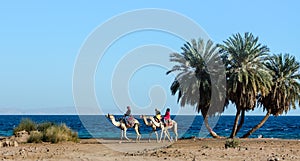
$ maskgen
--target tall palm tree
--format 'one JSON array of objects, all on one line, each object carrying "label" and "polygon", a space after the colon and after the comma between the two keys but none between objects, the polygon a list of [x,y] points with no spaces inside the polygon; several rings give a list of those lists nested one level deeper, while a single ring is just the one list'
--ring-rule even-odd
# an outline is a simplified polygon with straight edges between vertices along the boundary
[{"label": "tall palm tree", "polygon": [[[232,132],[230,136],[231,138],[235,137],[237,133],[244,123],[245,111],[253,110],[256,106],[256,97],[259,93],[263,96],[267,95],[272,85],[271,76],[266,68],[263,63],[269,51],[269,47],[262,45],[258,42],[258,37],[254,37],[253,34],[246,32],[243,36],[239,33],[234,35],[230,37],[220,46],[224,63],[226,67],[227,91],[227,97],[226,106],[230,102],[235,105],[236,109],[236,114]],[[242,116],[240,121],[240,115]]]},{"label": "tall palm tree", "polygon": [[210,133],[214,138],[220,137],[213,131],[208,122],[208,117],[213,115],[218,114],[223,112],[224,102],[222,104],[222,100],[224,100],[226,92],[225,87],[225,70],[223,65],[222,67],[222,60],[220,57],[218,48],[209,39],[205,44],[203,39],[199,39],[197,42],[194,38],[191,42],[192,43],[186,42],[182,48],[183,52],[179,54],[180,53],[172,53],[170,61],[178,63],[166,74],[177,72],[175,79],[170,88],[173,96],[178,92],[178,101],[182,107],[186,105],[191,105],[196,107],[196,111],[201,113],[204,118],[206,128],[208,129]]},{"label": "tall palm tree", "polygon": [[259,97],[258,100],[259,105],[263,107],[263,109],[267,112],[264,118],[254,127],[243,136],[245,138],[250,136],[254,132],[258,129],[264,124],[271,114],[277,116],[283,114],[283,112],[287,113],[291,108],[296,109],[296,101],[300,104],[299,102],[300,98],[300,76],[299,72],[300,66],[299,62],[296,61],[295,57],[288,54],[277,54],[279,55],[274,55],[266,62],[266,66],[271,72],[272,70],[272,75],[274,84],[272,85],[272,89],[268,95]]}]

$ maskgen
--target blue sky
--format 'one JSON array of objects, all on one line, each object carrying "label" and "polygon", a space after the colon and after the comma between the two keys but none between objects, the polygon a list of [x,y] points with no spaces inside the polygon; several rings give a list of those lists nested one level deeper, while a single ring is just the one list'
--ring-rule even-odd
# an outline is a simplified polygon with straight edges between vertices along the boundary
[{"label": "blue sky", "polygon": [[[0,8],[0,79],[0,114],[9,113],[13,114],[34,113],[76,113],[72,92],[72,79],[74,66],[77,56],[82,45],[92,31],[116,15],[133,10],[147,8],[160,8],[176,12],[190,18],[202,27],[216,43],[220,43],[234,33],[250,32],[260,37],[260,42],[267,45],[273,53],[289,53],[294,55],[300,60],[299,32],[300,24],[299,17],[300,5],[298,1],[263,0],[243,1],[233,0],[221,1],[190,1],[186,2],[180,1],[117,1],[113,0],[104,2],[92,1],[86,2],[62,1],[48,1],[44,2],[36,1],[0,1]],[[132,33],[114,43],[100,62],[95,77],[95,89],[99,104],[104,107],[103,111],[123,112],[123,109],[117,108],[111,95],[110,83],[111,75],[120,59],[131,50],[142,45],[153,44],[159,44],[168,47],[174,51],[180,52],[180,47],[183,41],[169,34],[151,31],[139,33]],[[127,104],[143,107],[149,105],[148,93],[153,84],[160,84],[163,88],[167,97],[166,106],[178,108],[175,97],[170,95],[169,86],[174,77],[164,75],[167,69],[156,67],[146,67],[137,71],[129,83],[133,102]],[[289,115],[300,115],[300,110],[289,111]],[[226,114],[234,114],[234,107],[226,110]],[[247,114],[263,114],[259,109]],[[152,112],[146,109],[147,114]]]}]

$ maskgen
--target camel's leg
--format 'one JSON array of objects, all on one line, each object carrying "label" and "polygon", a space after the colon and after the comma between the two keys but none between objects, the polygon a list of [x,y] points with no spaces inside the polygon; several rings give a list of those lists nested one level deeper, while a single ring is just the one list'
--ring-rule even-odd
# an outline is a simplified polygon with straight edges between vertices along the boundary
[{"label": "camel's leg", "polygon": [[177,128],[177,124],[175,124],[173,125],[173,129],[175,136],[175,141],[177,141],[178,137]]},{"label": "camel's leg", "polygon": [[163,142],[164,140],[165,142],[165,138],[168,137],[169,141],[171,142],[170,134],[168,130],[168,128],[165,129],[165,134]]},{"label": "camel's leg", "polygon": [[161,127],[161,134],[159,142],[161,142],[161,141],[163,134],[164,132],[165,134],[164,130],[164,126],[163,125],[159,126]]},{"label": "camel's leg", "polygon": [[123,134],[124,130],[121,130],[121,141],[123,139],[124,135],[123,136],[124,132]]},{"label": "camel's leg", "polygon": [[126,133],[127,129],[125,127],[124,132],[124,138],[128,140],[127,141],[131,140],[128,138]]},{"label": "camel's leg", "polygon": [[150,139],[153,132],[152,130],[149,135],[149,139],[148,142],[151,142],[151,139]]},{"label": "camel's leg", "polygon": [[167,135],[169,138],[168,134],[168,130],[166,128],[164,131],[165,136],[164,134],[163,142],[164,142]]},{"label": "camel's leg", "polygon": [[139,126],[137,125],[136,124],[134,128],[137,135],[136,141],[140,141],[140,138],[141,136],[139,132]]},{"label": "camel's leg", "polygon": [[121,136],[119,144],[120,142],[121,144],[123,137],[123,130],[121,130]]},{"label": "camel's leg", "polygon": [[155,132],[157,143],[159,141],[158,136],[158,134],[156,130]]},{"label": "camel's leg", "polygon": [[160,135],[159,143],[160,142],[161,142],[162,137],[164,132],[164,130],[162,128]]}]

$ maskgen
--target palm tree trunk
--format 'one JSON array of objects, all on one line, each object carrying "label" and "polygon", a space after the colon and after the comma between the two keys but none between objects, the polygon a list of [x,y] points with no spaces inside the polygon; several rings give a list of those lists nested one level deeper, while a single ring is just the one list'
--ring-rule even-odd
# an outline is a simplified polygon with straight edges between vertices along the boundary
[{"label": "palm tree trunk", "polygon": [[237,109],[235,120],[231,135],[230,134],[230,138],[234,138],[236,135],[236,133],[238,125],[239,119],[241,112],[241,110],[239,109]]},{"label": "palm tree trunk", "polygon": [[236,133],[237,134],[243,125],[244,124],[245,114],[245,110],[242,110],[241,119],[239,123],[237,128]]},{"label": "palm tree trunk", "polygon": [[242,138],[247,138],[258,129],[266,122],[270,115],[271,111],[272,110],[268,110],[267,114],[265,116],[261,121],[259,124],[258,124],[244,135],[243,134]]},{"label": "palm tree trunk", "polygon": [[205,115],[205,112],[201,110],[202,115],[204,119],[205,125],[210,134],[213,138],[222,138],[216,133],[215,133],[209,125],[208,121],[208,117],[206,113]]}]

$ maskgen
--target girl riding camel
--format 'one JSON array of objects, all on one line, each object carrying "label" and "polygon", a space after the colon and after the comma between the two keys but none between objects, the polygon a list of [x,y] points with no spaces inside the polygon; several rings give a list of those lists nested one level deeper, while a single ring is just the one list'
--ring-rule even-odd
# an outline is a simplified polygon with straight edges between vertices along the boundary
[{"label": "girl riding camel", "polygon": [[167,108],[164,116],[164,122],[167,126],[168,125],[171,123],[170,111],[170,108]]}]

